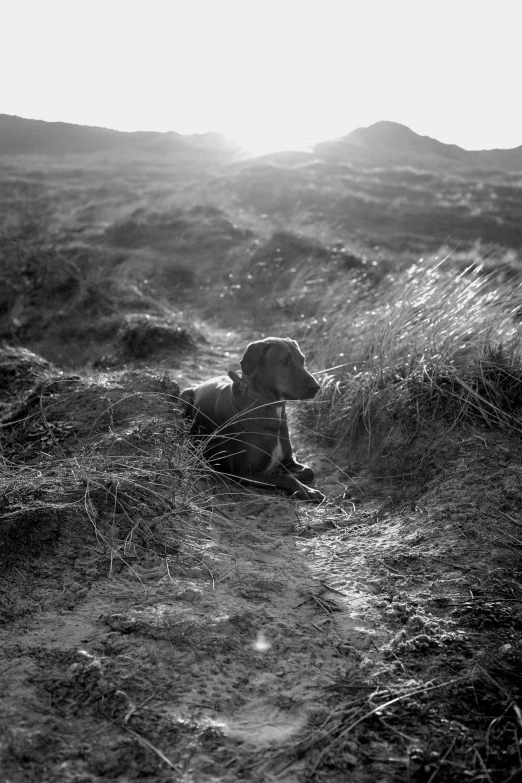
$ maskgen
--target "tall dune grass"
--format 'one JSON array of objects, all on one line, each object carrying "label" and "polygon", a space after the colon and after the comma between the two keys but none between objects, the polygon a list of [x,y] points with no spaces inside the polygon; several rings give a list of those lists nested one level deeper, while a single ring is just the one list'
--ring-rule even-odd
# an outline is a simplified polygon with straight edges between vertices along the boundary
[{"label": "tall dune grass", "polygon": [[413,441],[427,422],[437,421],[449,426],[465,423],[490,427],[507,426],[521,428],[519,414],[522,404],[522,360],[519,319],[522,308],[522,288],[511,281],[500,285],[477,264],[460,272],[452,268],[451,257],[435,258],[419,261],[403,273],[385,278],[379,287],[357,300],[346,286],[330,290],[323,301],[316,328],[308,334],[315,358],[327,368],[321,375],[322,387],[316,404],[309,407],[306,422],[338,448],[347,448],[373,462],[385,459]]}]

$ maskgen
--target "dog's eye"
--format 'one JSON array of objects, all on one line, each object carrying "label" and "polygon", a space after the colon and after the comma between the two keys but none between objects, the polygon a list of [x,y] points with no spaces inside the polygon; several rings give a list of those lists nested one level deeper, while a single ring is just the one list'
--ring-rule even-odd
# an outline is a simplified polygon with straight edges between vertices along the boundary
[{"label": "dog's eye", "polygon": [[285,356],[281,361],[282,364],[286,366],[288,366],[290,363],[290,358],[289,356]]}]

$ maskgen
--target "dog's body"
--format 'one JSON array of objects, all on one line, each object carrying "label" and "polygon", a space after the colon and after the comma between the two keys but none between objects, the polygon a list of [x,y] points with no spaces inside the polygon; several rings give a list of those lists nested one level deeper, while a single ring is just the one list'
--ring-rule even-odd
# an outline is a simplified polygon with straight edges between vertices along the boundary
[{"label": "dog's body", "polygon": [[285,489],[299,498],[319,502],[324,498],[323,493],[305,485],[314,478],[313,470],[295,460],[289,434],[284,401],[310,399],[318,392],[319,384],[304,366],[304,357],[294,340],[270,337],[249,345],[241,360],[242,378],[232,371],[228,377],[213,378],[193,388],[185,389],[181,394],[186,415],[193,419],[193,429],[212,436],[204,454],[215,469],[253,482]]}]

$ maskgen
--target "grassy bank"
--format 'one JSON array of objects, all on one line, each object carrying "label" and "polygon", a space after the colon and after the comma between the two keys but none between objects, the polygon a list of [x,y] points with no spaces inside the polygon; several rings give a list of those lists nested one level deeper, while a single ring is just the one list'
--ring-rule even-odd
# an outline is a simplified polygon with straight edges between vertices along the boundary
[{"label": "grassy bank", "polygon": [[180,533],[198,523],[202,530],[205,524],[205,493],[198,482],[205,471],[197,447],[190,441],[177,404],[179,386],[167,376],[145,371],[139,373],[126,371],[93,374],[87,377],[67,376],[27,350],[4,347],[0,352],[0,375],[2,379],[0,457],[2,472],[0,487],[3,498],[3,515],[0,536],[2,562],[11,564],[53,546],[67,529],[76,529],[88,540],[95,538],[104,548],[111,559],[129,567],[148,553],[165,556],[177,551]]},{"label": "grassy bank", "polygon": [[522,366],[520,320],[522,292],[516,280],[499,281],[499,269],[488,272],[479,263],[458,269],[451,256],[435,257],[418,262],[402,273],[388,275],[375,287],[355,287],[350,283],[330,287],[307,337],[316,365],[320,362],[328,369],[321,373],[322,385],[319,398],[305,413],[305,423],[338,450],[349,450],[353,461],[372,465],[379,473],[406,479],[419,463],[423,435],[432,440],[440,424],[445,432],[457,425],[520,428]]}]

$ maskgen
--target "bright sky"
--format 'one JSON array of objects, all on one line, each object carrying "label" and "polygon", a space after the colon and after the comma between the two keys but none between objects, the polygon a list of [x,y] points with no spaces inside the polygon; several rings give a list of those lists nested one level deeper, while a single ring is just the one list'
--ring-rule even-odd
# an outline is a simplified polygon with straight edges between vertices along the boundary
[{"label": "bright sky", "polygon": [[311,140],[335,137],[382,119],[404,123],[418,133],[471,149],[522,145],[521,0],[4,0],[0,0],[0,74],[0,113],[128,130],[174,130],[184,134],[218,129],[241,140],[257,152],[300,146]]}]

